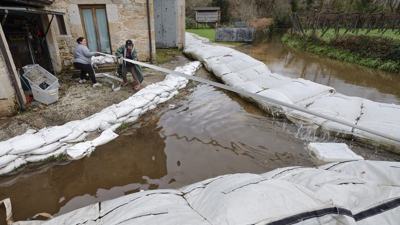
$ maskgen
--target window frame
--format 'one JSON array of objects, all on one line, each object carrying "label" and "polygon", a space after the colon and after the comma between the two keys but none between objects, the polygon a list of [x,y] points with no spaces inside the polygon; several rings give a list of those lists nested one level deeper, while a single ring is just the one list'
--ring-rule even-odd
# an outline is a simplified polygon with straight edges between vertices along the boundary
[{"label": "window frame", "polygon": [[[83,9],[91,9],[92,11],[92,18],[95,26],[94,27],[96,36],[99,37],[100,37],[99,29],[98,26],[98,22],[97,18],[96,9],[103,9],[105,10],[107,30],[108,32],[108,36],[110,44],[109,49],[110,47],[110,54],[112,54],[112,47],[110,33],[109,24],[108,20],[107,13],[106,5],[99,5],[95,4],[97,5],[79,5],[79,11],[81,19],[82,26],[85,39],[86,39],[88,43],[90,41],[85,37],[87,37],[86,30],[83,13]],[[96,42],[98,49],[99,52],[101,52],[102,47],[101,43],[100,38],[96,38]]]},{"label": "window frame", "polygon": [[66,30],[65,20],[63,15],[55,15],[56,17],[58,29],[59,35],[68,35],[67,28]]}]

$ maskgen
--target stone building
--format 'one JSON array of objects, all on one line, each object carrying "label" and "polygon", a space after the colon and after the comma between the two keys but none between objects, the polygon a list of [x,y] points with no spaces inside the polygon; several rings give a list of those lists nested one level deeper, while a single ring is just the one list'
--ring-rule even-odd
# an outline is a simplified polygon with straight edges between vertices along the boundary
[{"label": "stone building", "polygon": [[[16,71],[19,70],[22,76],[24,66],[30,64],[38,64],[53,74],[73,68],[73,53],[77,37],[86,37],[90,51],[97,51],[114,55],[117,48],[130,38],[135,44],[140,61],[153,62],[156,58],[156,40],[166,40],[171,42],[164,45],[168,47],[184,48],[185,14],[185,0],[179,0],[1,0],[0,5],[0,20],[2,28],[0,32],[0,47],[4,44],[4,50],[0,51],[0,117],[12,115],[16,101],[22,107],[25,100],[22,83]],[[169,25],[176,24],[167,28],[162,25],[166,20]],[[163,12],[162,18],[153,12]],[[160,10],[166,7],[170,10]]]}]

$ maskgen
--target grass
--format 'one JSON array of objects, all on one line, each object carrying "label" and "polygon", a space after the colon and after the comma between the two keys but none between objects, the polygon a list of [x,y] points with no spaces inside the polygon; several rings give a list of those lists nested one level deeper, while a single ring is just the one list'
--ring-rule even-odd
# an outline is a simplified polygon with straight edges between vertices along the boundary
[{"label": "grass", "polygon": [[62,161],[66,159],[66,155],[67,154],[64,153],[60,154],[57,156],[54,155],[50,156],[43,161],[48,162]]},{"label": "grass", "polygon": [[209,39],[210,41],[215,42],[221,44],[233,46],[240,46],[244,44],[245,43],[237,42],[216,42],[215,39],[215,33],[216,33],[215,29],[186,29],[186,32],[193,33],[205,38]]},{"label": "grass", "polygon": [[126,129],[127,125],[126,123],[122,123],[119,127],[116,128],[115,132],[118,133],[119,133],[125,129]]},{"label": "grass", "polygon": [[[372,30],[367,34],[368,29],[359,29],[357,34],[349,31],[345,34],[356,35],[365,35],[381,37],[389,37],[395,39],[400,40],[400,34],[396,34],[397,30],[394,31],[390,29],[385,32],[386,33],[379,32],[379,30],[378,29],[374,29]],[[335,38],[335,30],[332,28],[331,27],[321,39],[328,42]],[[346,30],[345,28],[341,28],[340,30],[339,28],[339,35],[343,35],[344,34]],[[317,30],[318,35],[319,37],[322,33],[322,30],[320,29]],[[309,30],[305,33],[307,34],[311,34],[312,30]]]}]

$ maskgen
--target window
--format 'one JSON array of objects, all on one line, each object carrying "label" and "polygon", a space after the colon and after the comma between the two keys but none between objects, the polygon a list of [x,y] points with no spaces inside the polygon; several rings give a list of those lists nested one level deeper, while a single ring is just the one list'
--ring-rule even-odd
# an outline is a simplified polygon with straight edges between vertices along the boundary
[{"label": "window", "polygon": [[107,17],[106,16],[106,10],[104,5],[99,5],[95,6],[91,5],[92,6],[80,6],[81,18],[83,18],[83,24],[87,42],[88,44],[88,48],[92,51],[96,51],[111,54],[110,37],[109,37]]},{"label": "window", "polygon": [[67,35],[67,32],[64,19],[63,15],[56,15],[56,17],[58,25],[60,35]]}]

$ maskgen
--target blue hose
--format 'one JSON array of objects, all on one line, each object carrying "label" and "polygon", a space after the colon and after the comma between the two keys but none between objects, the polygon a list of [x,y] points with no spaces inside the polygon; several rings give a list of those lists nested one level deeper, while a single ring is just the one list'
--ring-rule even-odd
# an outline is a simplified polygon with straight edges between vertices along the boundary
[{"label": "blue hose", "polygon": [[18,69],[17,72],[20,78],[28,89],[29,89],[30,92],[33,93],[32,91],[25,81],[21,75],[20,74]]}]

